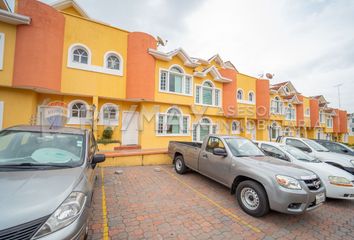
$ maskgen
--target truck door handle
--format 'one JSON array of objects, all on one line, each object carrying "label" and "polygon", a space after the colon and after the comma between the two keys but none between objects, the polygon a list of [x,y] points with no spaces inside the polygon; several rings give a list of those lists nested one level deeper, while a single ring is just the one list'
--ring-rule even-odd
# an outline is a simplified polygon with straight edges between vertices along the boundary
[{"label": "truck door handle", "polygon": [[208,158],[207,154],[205,154],[201,155],[205,158]]}]

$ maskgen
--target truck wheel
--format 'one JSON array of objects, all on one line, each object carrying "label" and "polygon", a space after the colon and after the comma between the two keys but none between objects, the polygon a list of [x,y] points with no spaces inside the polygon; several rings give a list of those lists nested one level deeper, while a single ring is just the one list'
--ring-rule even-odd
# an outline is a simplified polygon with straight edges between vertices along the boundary
[{"label": "truck wheel", "polygon": [[267,195],[263,187],[258,183],[254,181],[249,180],[241,182],[237,187],[236,192],[236,194],[237,200],[239,204],[244,211],[250,215],[255,217],[259,217],[263,216],[269,212],[269,204]]},{"label": "truck wheel", "polygon": [[187,168],[184,162],[183,156],[179,155],[175,157],[175,165],[174,163],[175,171],[179,174],[184,174],[186,172]]}]

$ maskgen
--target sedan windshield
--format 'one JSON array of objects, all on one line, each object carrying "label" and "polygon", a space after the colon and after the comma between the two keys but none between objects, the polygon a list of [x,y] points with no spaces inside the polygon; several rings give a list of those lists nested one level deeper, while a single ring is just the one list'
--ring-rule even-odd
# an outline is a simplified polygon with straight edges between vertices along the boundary
[{"label": "sedan windshield", "polygon": [[323,152],[329,152],[329,150],[318,143],[312,140],[306,139],[302,140],[306,143],[316,151]]},{"label": "sedan windshield", "polygon": [[302,151],[297,148],[287,145],[281,145],[281,149],[282,148],[291,155],[298,160],[310,162],[320,162],[320,161],[306,153]]},{"label": "sedan windshield", "polygon": [[73,134],[51,133],[24,131],[3,130],[5,131],[0,132],[0,167],[8,166],[17,167],[15,166],[30,167],[47,166],[58,167],[72,167],[81,165],[83,157],[83,135]]},{"label": "sedan windshield", "polygon": [[238,138],[226,138],[225,140],[233,155],[237,157],[259,156],[265,156],[263,152],[253,143],[250,140]]}]

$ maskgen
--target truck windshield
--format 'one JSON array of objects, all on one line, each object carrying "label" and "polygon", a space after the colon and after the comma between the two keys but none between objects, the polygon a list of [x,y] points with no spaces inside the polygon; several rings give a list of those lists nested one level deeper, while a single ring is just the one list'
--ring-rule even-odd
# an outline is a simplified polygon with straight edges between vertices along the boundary
[{"label": "truck windshield", "polygon": [[238,138],[225,138],[225,140],[229,148],[234,156],[239,157],[261,156],[265,156],[263,152],[254,144],[250,141],[246,139]]},{"label": "truck windshield", "polygon": [[84,148],[83,135],[73,134],[51,133],[23,131],[5,130],[0,133],[0,167],[18,167],[33,168],[41,166],[54,167],[73,167],[81,165],[84,153]]},{"label": "truck windshield", "polygon": [[312,140],[306,139],[302,140],[306,143],[316,151],[323,152],[329,152],[329,150],[318,143]]},{"label": "truck windshield", "polygon": [[295,147],[293,147],[289,145],[282,145],[281,147],[287,152],[298,160],[309,162],[322,162],[304,152]]}]

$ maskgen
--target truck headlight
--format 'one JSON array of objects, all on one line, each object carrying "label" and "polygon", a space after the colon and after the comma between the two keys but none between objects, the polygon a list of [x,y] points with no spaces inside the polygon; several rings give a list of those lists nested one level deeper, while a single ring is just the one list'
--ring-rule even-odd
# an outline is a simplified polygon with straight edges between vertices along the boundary
[{"label": "truck headlight", "polygon": [[344,177],[334,176],[330,176],[328,177],[330,184],[339,186],[352,187],[353,187],[353,183],[351,183],[351,181]]},{"label": "truck headlight", "polygon": [[298,180],[297,180],[293,178],[288,176],[276,175],[276,180],[279,185],[285,188],[290,189],[297,190],[301,190],[302,188]]},{"label": "truck headlight", "polygon": [[54,232],[67,226],[76,220],[81,213],[84,208],[86,200],[85,194],[78,192],[72,192],[68,197],[55,211],[44,224],[37,232],[33,238],[38,238],[43,236]]}]

